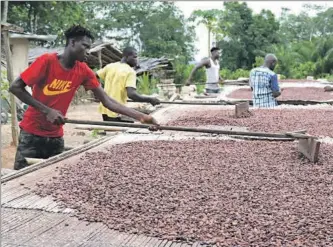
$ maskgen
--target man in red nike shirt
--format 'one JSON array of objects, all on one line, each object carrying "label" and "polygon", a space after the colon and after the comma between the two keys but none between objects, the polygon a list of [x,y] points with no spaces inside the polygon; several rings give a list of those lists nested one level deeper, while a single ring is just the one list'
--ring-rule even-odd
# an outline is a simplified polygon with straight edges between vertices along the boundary
[{"label": "man in red nike shirt", "polygon": [[[22,169],[28,165],[24,157],[35,158],[48,158],[62,152],[64,148],[63,131],[63,127],[65,116],[71,102],[77,89],[83,84],[86,90],[91,90],[104,106],[110,110],[133,118],[143,123],[153,124],[157,124],[155,120],[150,116],[121,105],[107,95],[102,88],[95,74],[84,62],[87,59],[89,50],[93,41],[93,35],[86,29],[78,25],[71,28],[65,32],[66,40],[66,46],[63,54],[45,54],[37,58],[12,84],[8,90],[23,102],[29,105],[20,124],[21,131],[15,159],[14,170]],[[32,87],[32,96],[24,89],[27,85]]]}]

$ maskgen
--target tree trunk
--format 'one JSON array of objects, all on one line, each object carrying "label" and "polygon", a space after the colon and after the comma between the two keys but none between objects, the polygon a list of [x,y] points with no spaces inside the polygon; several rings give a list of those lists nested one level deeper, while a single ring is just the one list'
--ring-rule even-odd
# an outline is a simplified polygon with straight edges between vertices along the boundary
[{"label": "tree trunk", "polygon": [[[4,46],[6,55],[7,71],[7,78],[10,84],[14,81],[13,75],[12,56],[11,57],[10,43],[8,31],[3,31],[2,35],[3,35]],[[17,116],[16,105],[15,96],[12,94],[10,94],[10,98],[11,116],[11,121],[12,137],[13,143],[16,147],[18,144],[18,125]],[[3,22],[7,22],[8,6],[8,0],[4,2],[4,10],[6,10],[3,17]]]},{"label": "tree trunk", "polygon": [[34,32],[33,33],[37,34],[37,23],[38,17],[36,9],[35,8],[34,15]]},{"label": "tree trunk", "polygon": [[208,57],[210,57],[211,42],[211,36],[210,38],[211,34],[211,30],[208,26]]},{"label": "tree trunk", "polygon": [[30,23],[30,32],[33,33],[33,20],[32,7],[33,9],[31,2],[30,5],[28,15]]},{"label": "tree trunk", "polygon": [[99,65],[99,69],[102,69],[103,65],[102,60],[102,51],[100,51],[102,50],[98,51],[98,55]]},{"label": "tree trunk", "polygon": [[4,3],[2,13],[2,22],[7,22],[8,8],[8,1],[4,1]]}]

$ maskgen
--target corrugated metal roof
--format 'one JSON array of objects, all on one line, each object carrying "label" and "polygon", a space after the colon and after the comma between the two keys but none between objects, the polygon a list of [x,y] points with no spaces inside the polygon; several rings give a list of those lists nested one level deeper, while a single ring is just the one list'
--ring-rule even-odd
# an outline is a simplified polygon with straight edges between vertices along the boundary
[{"label": "corrugated metal roof", "polygon": [[[121,60],[122,54],[120,50],[113,45],[113,43],[108,42],[96,41],[90,50],[90,55],[88,59],[87,64],[92,68],[99,68],[98,51],[102,51],[102,61],[103,67],[110,63],[117,62]],[[172,70],[173,68],[172,64],[171,64],[170,60],[164,57],[158,58],[150,58],[141,57],[139,60],[139,66],[136,70],[137,74],[141,74],[145,72],[149,72],[155,69],[159,68],[167,70]],[[63,47],[49,48],[38,47],[29,49],[29,56],[28,60],[31,64],[35,59],[43,54],[48,53],[57,53],[61,54],[64,49]]]},{"label": "corrugated metal roof", "polygon": [[33,34],[21,33],[17,33],[9,32],[9,37],[13,39],[26,39],[30,40],[45,41],[54,41],[57,37],[57,35],[41,35]]},{"label": "corrugated metal roof", "polygon": [[139,68],[136,69],[137,74],[141,74],[145,72],[149,72],[156,69],[160,68],[163,70],[172,70],[173,68],[172,64],[171,64],[170,60],[164,57],[160,57],[162,58],[139,58]]}]

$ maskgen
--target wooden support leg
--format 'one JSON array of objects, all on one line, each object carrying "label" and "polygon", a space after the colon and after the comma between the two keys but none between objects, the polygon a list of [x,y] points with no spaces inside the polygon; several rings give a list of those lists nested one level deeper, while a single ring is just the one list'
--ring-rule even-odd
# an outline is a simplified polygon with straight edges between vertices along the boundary
[{"label": "wooden support leg", "polygon": [[320,147],[320,143],[317,139],[313,138],[310,138],[306,139],[300,139],[298,142],[298,149],[300,153],[301,153],[306,157],[312,162],[316,163],[318,160]]},{"label": "wooden support leg", "polygon": [[249,106],[249,102],[243,102],[245,103],[240,103],[235,105],[235,117],[239,118],[240,117],[249,117],[250,115]]},{"label": "wooden support leg", "polygon": [[174,93],[169,100],[169,102],[173,102],[181,97],[180,96],[178,93]]}]

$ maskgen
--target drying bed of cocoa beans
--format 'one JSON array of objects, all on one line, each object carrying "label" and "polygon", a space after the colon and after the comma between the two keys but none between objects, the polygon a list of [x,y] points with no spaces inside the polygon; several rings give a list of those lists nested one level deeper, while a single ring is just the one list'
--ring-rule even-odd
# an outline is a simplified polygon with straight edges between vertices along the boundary
[{"label": "drying bed of cocoa beans", "polygon": [[[278,100],[307,100],[322,101],[333,100],[333,93],[331,92],[325,92],[323,88],[315,87],[285,87],[287,88],[283,88],[283,90],[281,94],[282,95],[278,97]],[[228,98],[239,99],[252,99],[252,93],[250,88],[241,88],[234,91],[227,95]]]},{"label": "drying bed of cocoa beans", "polygon": [[184,141],[156,141],[136,142],[112,146],[103,152],[86,153],[79,162],[65,165],[51,181],[39,183],[36,192],[43,196],[50,195],[67,207],[76,209],[78,218],[94,222],[103,222],[110,228],[131,233],[158,237],[164,239],[189,242],[199,241],[220,246],[332,246],[333,236],[333,203],[332,199],[333,187],[333,148],[327,144],[322,144],[319,164],[313,164],[299,157],[295,143],[245,141],[197,140]]},{"label": "drying bed of cocoa beans", "polygon": [[324,136],[333,137],[333,109],[329,108],[320,109],[307,109],[303,108],[297,109],[250,109],[251,115],[245,118],[238,118],[234,117],[234,110],[226,109],[192,110],[184,110],[180,116],[175,120],[169,121],[166,125],[177,126],[190,126],[195,127],[208,125],[233,126],[247,127],[250,131],[269,132],[282,132],[306,129],[308,134],[319,136]]},{"label": "drying bed of cocoa beans", "polygon": [[293,79],[281,79],[280,78],[279,83],[294,83],[303,84],[314,83],[318,83],[318,81],[316,80],[309,80]]}]

